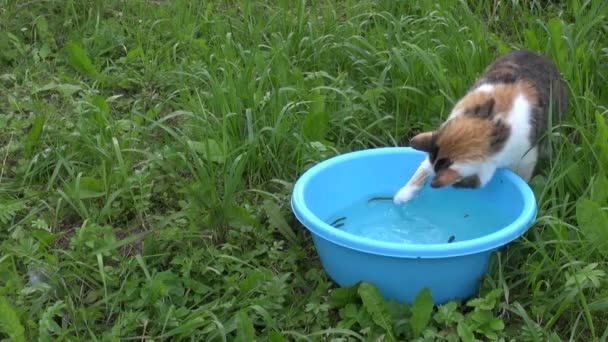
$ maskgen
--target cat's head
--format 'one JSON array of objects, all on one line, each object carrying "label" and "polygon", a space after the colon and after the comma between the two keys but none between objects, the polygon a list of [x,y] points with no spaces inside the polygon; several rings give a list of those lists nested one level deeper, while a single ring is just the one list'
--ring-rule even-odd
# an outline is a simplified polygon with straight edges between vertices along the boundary
[{"label": "cat's head", "polygon": [[[488,171],[488,164],[490,159],[494,154],[502,149],[510,134],[510,128],[502,120],[490,117],[462,114],[447,121],[436,130],[421,133],[410,139],[410,147],[427,153],[435,174],[431,183],[431,187],[438,188],[452,185],[466,187],[476,187],[483,186],[489,180],[486,173],[494,171]],[[471,181],[477,178],[477,182]]]}]

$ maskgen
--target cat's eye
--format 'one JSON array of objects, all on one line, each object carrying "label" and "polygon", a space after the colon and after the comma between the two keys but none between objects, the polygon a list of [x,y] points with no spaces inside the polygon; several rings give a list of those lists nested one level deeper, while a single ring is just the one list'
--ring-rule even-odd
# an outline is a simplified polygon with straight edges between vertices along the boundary
[{"label": "cat's eye", "polygon": [[441,158],[437,160],[434,165],[435,170],[440,170],[448,168],[452,163],[448,158]]}]

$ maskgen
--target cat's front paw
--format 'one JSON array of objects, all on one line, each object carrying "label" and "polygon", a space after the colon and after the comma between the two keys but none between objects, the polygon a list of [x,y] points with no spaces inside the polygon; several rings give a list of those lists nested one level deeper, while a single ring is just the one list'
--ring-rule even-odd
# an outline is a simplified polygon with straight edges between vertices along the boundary
[{"label": "cat's front paw", "polygon": [[393,201],[396,204],[401,204],[409,201],[413,199],[418,193],[421,189],[421,187],[417,187],[410,185],[406,185],[398,191],[396,195],[394,196]]}]

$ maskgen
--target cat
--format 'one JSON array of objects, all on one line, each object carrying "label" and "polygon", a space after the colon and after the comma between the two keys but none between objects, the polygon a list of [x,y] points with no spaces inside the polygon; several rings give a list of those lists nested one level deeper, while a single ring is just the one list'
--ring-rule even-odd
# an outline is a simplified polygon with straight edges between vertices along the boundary
[{"label": "cat", "polygon": [[407,183],[393,197],[394,203],[399,204],[412,200],[420,191],[432,175],[431,188],[439,188],[449,186],[472,189],[484,187],[491,179],[498,168],[508,168],[528,183],[531,179],[540,156],[546,156],[548,145],[540,140],[547,131],[551,113],[554,124],[565,116],[568,109],[569,94],[566,82],[553,62],[546,57],[524,49],[509,53],[498,58],[488,66],[483,74],[454,106],[446,121],[435,130],[417,134],[410,141],[410,147],[426,152],[427,156]]}]

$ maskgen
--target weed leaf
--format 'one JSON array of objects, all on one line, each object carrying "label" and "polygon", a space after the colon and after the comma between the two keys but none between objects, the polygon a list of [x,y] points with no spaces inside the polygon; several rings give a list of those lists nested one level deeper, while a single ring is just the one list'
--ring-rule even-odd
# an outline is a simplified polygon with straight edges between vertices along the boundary
[{"label": "weed leaf", "polygon": [[60,334],[62,329],[53,318],[59,314],[65,307],[65,303],[62,301],[57,301],[56,303],[46,309],[42,315],[41,319],[39,321],[39,334],[40,341],[53,341],[52,336]]},{"label": "weed leaf", "polygon": [[302,135],[310,141],[322,141],[329,130],[329,116],[325,109],[325,97],[317,92],[315,92],[311,95],[310,112],[304,119],[302,130]]},{"label": "weed leaf", "polygon": [[281,342],[285,341],[285,338],[279,333],[275,331],[273,331],[269,333],[268,341],[271,342]]},{"label": "weed leaf", "polygon": [[138,47],[128,52],[126,58],[126,63],[130,63],[134,61],[143,55],[143,49],[140,47]]},{"label": "weed leaf", "polygon": [[92,103],[95,106],[104,114],[108,114],[110,112],[110,108],[105,98],[102,96],[97,95],[93,98]]},{"label": "weed leaf", "polygon": [[303,135],[307,140],[312,141],[322,141],[328,133],[329,129],[329,115],[325,112],[314,112],[307,115],[303,123]]},{"label": "weed leaf", "polygon": [[20,211],[26,208],[25,202],[21,201],[4,201],[4,203],[0,202],[0,223],[6,224],[12,220],[16,215]]},{"label": "weed leaf", "polygon": [[239,285],[239,289],[242,296],[248,295],[251,291],[255,289],[267,279],[272,277],[267,274],[269,273],[257,270],[253,270],[248,275]]},{"label": "weed leaf", "polygon": [[429,288],[424,288],[418,295],[414,301],[411,308],[412,313],[411,322],[412,328],[416,337],[420,336],[420,335],[424,330],[427,326],[431,318],[431,315],[433,310],[434,304],[431,292]]},{"label": "weed leaf", "polygon": [[437,312],[434,316],[435,321],[441,324],[447,325],[451,323],[455,323],[460,321],[464,318],[462,314],[458,311],[458,306],[456,302],[452,301],[439,306]]},{"label": "weed leaf", "polygon": [[592,185],[592,192],[591,199],[595,202],[601,205],[608,204],[608,179],[602,174],[595,179]]},{"label": "weed leaf", "polygon": [[464,342],[471,342],[475,341],[475,338],[473,333],[468,325],[465,321],[460,321],[457,326],[457,331],[458,335],[462,340]]},{"label": "weed leaf", "polygon": [[65,47],[68,53],[68,61],[70,65],[83,74],[96,78],[99,74],[88,56],[86,52],[81,46],[74,42],[68,42]]},{"label": "weed leaf", "polygon": [[608,170],[608,126],[606,122],[606,118],[598,111],[595,112],[596,130],[596,135],[594,145],[597,149],[597,153],[599,157],[599,161],[603,167],[604,170]]},{"label": "weed leaf", "polygon": [[76,179],[73,183],[69,184],[68,187],[71,191],[74,196],[80,199],[88,199],[101,197],[105,195],[104,187],[101,181],[91,177],[81,177],[80,179]]},{"label": "weed leaf", "polygon": [[295,242],[296,236],[294,232],[287,222],[282,214],[278,205],[274,202],[270,200],[266,200],[263,205],[264,210],[268,219],[269,223],[273,228],[277,229],[282,236],[290,242]]},{"label": "weed leaf", "polygon": [[358,298],[358,285],[343,287],[333,290],[330,296],[330,304],[334,307],[343,307],[350,303],[354,303]]},{"label": "weed leaf", "polygon": [[165,338],[183,334],[188,335],[192,334],[193,330],[194,330],[202,326],[206,323],[209,323],[203,317],[198,316],[191,319],[171,330],[163,335],[159,336],[159,339],[165,339]]},{"label": "weed leaf", "polygon": [[565,56],[566,52],[564,40],[564,22],[557,18],[552,18],[548,24],[549,31],[551,35],[551,40],[553,44],[554,52],[555,57],[556,55],[556,60],[559,67],[565,67]]},{"label": "weed leaf", "polygon": [[67,97],[72,96],[73,94],[83,90],[82,86],[66,83],[61,83],[59,84],[52,82],[49,83],[37,88],[32,92],[35,94],[42,92],[51,91],[55,91],[59,92]]},{"label": "weed leaf", "polygon": [[18,342],[25,341],[24,328],[20,322],[16,312],[12,306],[4,297],[0,297],[0,331],[5,333],[9,336],[11,341],[16,341]]},{"label": "weed leaf", "polygon": [[363,302],[363,305],[376,324],[381,327],[387,332],[389,340],[396,341],[393,332],[392,323],[387,304],[377,287],[370,283],[362,282],[358,288],[358,292]]},{"label": "weed leaf", "polygon": [[584,235],[593,246],[597,247],[600,252],[608,256],[608,213],[602,210],[599,204],[591,200],[584,198],[580,198],[576,204],[576,214],[577,222]]},{"label": "weed leaf", "polygon": [[37,115],[31,128],[31,129],[26,138],[26,154],[29,158],[38,144],[42,133],[45,122],[45,117],[42,115]]},{"label": "weed leaf", "polygon": [[539,41],[534,31],[527,29],[525,29],[525,37],[526,45],[530,50],[535,51],[540,51],[540,46]]},{"label": "weed leaf", "polygon": [[242,310],[237,313],[236,321],[237,335],[235,341],[240,342],[249,342],[254,341],[255,336],[255,332],[254,328],[253,323],[245,311]]},{"label": "weed leaf", "polygon": [[204,159],[211,162],[224,163],[226,160],[226,156],[224,150],[220,144],[216,140],[210,139],[202,141],[187,141],[190,148],[201,155]]}]

